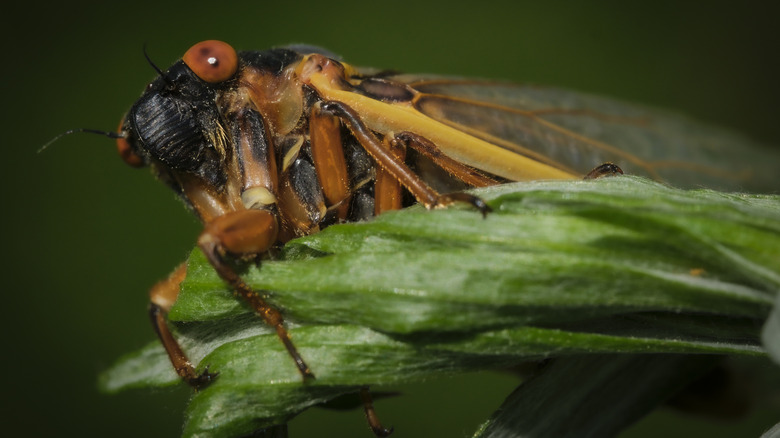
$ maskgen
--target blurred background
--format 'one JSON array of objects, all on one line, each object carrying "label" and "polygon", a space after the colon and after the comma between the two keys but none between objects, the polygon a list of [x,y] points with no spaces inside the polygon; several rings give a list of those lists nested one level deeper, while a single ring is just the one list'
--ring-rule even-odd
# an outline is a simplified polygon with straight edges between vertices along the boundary
[{"label": "blurred background", "polygon": [[[262,49],[296,42],[325,46],[353,64],[415,72],[525,81],[565,87],[678,110],[716,124],[733,127],[769,144],[780,144],[778,65],[777,11],[767,2],[697,2],[655,1],[639,6],[627,2],[491,1],[295,2],[165,2],[142,0],[123,3],[73,0],[57,3],[16,2],[3,8],[2,22],[2,132],[5,168],[0,172],[6,245],[2,271],[3,285],[2,422],[17,436],[55,436],[172,437],[180,432],[182,412],[190,392],[185,386],[163,391],[133,391],[112,397],[97,393],[96,375],[124,353],[139,348],[155,338],[146,316],[147,289],[179,263],[193,246],[200,227],[173,195],[146,172],[128,168],[116,155],[113,140],[81,133],[62,138],[40,155],[35,150],[59,133],[78,127],[112,130],[155,74],[142,56],[144,42],[153,61],[165,68],[194,43],[206,39],[223,39],[238,49]],[[517,384],[510,376],[485,373],[393,388],[405,395],[377,403],[381,418],[396,427],[398,437],[469,436]],[[661,411],[638,424],[624,436],[753,436],[780,419],[774,412],[760,411],[746,423],[704,423]],[[314,408],[290,424],[291,437],[370,436],[360,411],[334,412]]]}]

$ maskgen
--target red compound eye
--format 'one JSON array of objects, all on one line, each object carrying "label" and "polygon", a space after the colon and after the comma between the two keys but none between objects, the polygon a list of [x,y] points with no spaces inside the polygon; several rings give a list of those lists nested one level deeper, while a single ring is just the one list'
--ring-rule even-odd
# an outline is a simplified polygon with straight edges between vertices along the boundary
[{"label": "red compound eye", "polygon": [[[127,164],[133,167],[143,167],[145,164],[144,159],[140,156],[136,154],[128,141],[125,137],[120,137],[116,139],[117,143],[117,149],[120,156]],[[117,132],[123,132],[123,123],[121,121]]]},{"label": "red compound eye", "polygon": [[238,57],[236,51],[228,44],[224,42],[215,40],[208,40],[196,44],[189,49],[184,55],[182,59],[185,64],[202,80],[209,83],[217,83],[225,81],[231,78],[236,72],[238,68]]}]

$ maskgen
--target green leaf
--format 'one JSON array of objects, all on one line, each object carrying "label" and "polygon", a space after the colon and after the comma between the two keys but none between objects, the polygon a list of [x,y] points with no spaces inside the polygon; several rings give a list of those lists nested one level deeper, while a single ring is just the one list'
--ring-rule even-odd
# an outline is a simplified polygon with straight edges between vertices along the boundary
[{"label": "green leaf", "polygon": [[768,353],[775,363],[780,364],[780,294],[776,298],[775,306],[767,319],[762,330],[762,341]]},{"label": "green leaf", "polygon": [[[288,243],[277,259],[246,268],[243,278],[283,312],[295,343],[318,379],[306,385],[274,333],[227,289],[199,251],[193,251],[180,297],[169,315],[192,361],[220,372],[219,380],[193,397],[187,412],[184,436],[234,436],[282,423],[304,409],[356,390],[361,386],[421,381],[439,374],[513,366],[529,360],[600,353],[662,353],[764,355],[759,328],[773,307],[780,282],[780,197],[677,190],[641,178],[625,177],[588,181],[513,184],[476,191],[495,210],[484,219],[471,209],[458,207],[434,211],[413,208],[385,214],[369,222],[340,225]],[[168,360],[155,342],[134,355],[127,356],[102,377],[102,388],[113,391],[127,387],[168,385],[176,381],[175,373],[163,370]]]},{"label": "green leaf", "polygon": [[713,366],[721,358],[711,356],[671,355],[660,354],[656,355],[595,355],[574,357],[552,362],[539,373],[518,387],[487,422],[483,424],[473,438],[541,438],[545,437],[574,438],[616,436],[618,432],[656,407],[659,401],[670,398],[688,383]]}]

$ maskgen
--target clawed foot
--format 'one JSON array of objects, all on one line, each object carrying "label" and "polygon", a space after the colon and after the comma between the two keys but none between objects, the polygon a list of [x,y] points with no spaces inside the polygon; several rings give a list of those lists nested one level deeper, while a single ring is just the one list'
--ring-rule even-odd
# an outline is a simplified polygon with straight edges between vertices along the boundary
[{"label": "clawed foot", "polygon": [[204,389],[209,385],[219,376],[219,372],[209,372],[209,366],[206,366],[203,371],[197,374],[193,374],[185,377],[186,382],[197,391]]},{"label": "clawed foot", "polygon": [[622,175],[623,173],[622,169],[618,166],[610,162],[606,162],[596,167],[587,174],[584,178],[585,180],[596,179],[604,177],[609,177],[613,176]]},{"label": "clawed foot", "polygon": [[460,192],[452,193],[451,194],[441,195],[438,199],[434,208],[446,207],[455,202],[461,202],[468,203],[479,211],[482,215],[484,219],[492,210],[485,201],[478,197],[467,193]]},{"label": "clawed foot", "polygon": [[380,438],[384,438],[390,436],[393,432],[394,431],[393,427],[390,427],[389,429],[382,427],[377,428],[371,427],[372,431],[375,435],[376,436]]}]

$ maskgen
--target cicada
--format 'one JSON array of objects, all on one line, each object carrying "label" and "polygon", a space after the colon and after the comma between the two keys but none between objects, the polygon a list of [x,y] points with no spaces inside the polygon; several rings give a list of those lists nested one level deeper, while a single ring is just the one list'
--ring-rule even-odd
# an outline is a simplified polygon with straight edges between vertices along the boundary
[{"label": "cicada", "polygon": [[[265,301],[261,292],[250,288],[236,271],[234,262],[258,260],[278,245],[336,223],[361,220],[417,202],[430,209],[464,201],[485,215],[490,209],[481,199],[465,193],[465,189],[509,182],[545,179],[581,179],[596,167],[596,174],[620,170],[688,186],[766,188],[774,176],[753,166],[764,161],[760,147],[740,148],[748,142],[728,132],[704,128],[685,119],[606,99],[542,87],[417,75],[358,68],[319,48],[297,47],[238,52],[226,43],[212,40],[195,44],[172,67],[159,73],[124,117],[117,133],[119,155],[133,167],[149,166],[160,180],[169,185],[204,224],[197,244],[219,275],[278,335],[304,379],[314,378],[315,371],[296,350],[279,311]],[[166,315],[176,299],[187,266],[183,265],[152,288],[149,312],[154,327],[177,373],[196,390],[216,379],[218,373],[195,369],[169,328]],[[373,414],[366,389],[362,392],[372,428],[379,435],[388,434]]]}]

